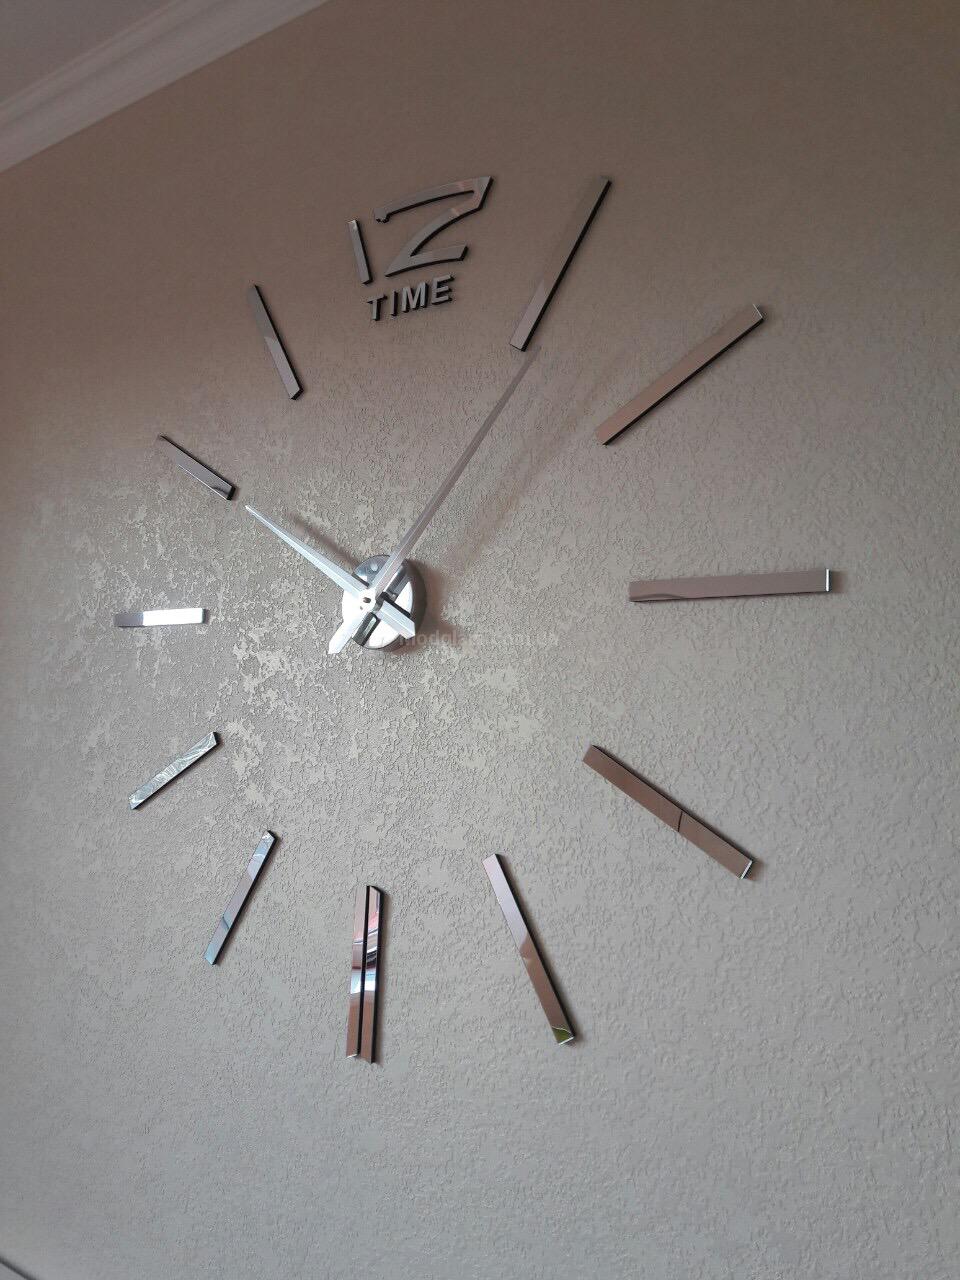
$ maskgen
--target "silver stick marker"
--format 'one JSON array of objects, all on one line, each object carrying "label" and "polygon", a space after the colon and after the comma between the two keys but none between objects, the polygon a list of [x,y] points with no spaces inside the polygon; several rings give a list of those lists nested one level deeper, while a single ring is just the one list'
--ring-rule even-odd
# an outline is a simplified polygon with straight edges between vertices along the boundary
[{"label": "silver stick marker", "polygon": [[811,571],[749,574],[657,580],[636,580],[629,584],[629,601],[634,602],[657,602],[793,594],[826,593],[831,590],[830,569],[819,569]]},{"label": "silver stick marker", "polygon": [[295,400],[300,394],[302,389],[289,360],[257,285],[251,285],[247,292],[248,299],[255,321],[279,375],[290,398]]},{"label": "silver stick marker", "polygon": [[139,628],[155,626],[199,624],[206,622],[206,610],[198,608],[173,608],[118,613],[114,615],[114,626],[120,628]]},{"label": "silver stick marker", "polygon": [[483,865],[521,957],[532,985],[546,1016],[552,1032],[558,1045],[568,1043],[575,1038],[569,1019],[564,1010],[512,889],[506,877],[498,855],[493,855],[483,860]]},{"label": "silver stick marker", "polygon": [[203,756],[218,745],[217,733],[211,732],[181,755],[177,757],[168,765],[129,797],[130,810],[136,809]]},{"label": "silver stick marker", "polygon": [[205,954],[206,959],[211,966],[216,963],[220,952],[277,838],[271,832],[264,832],[257,847],[246,868],[229,903],[223,913]]},{"label": "silver stick marker", "polygon": [[610,186],[610,178],[599,177],[589,183],[544,267],[542,275],[510,341],[510,345],[521,351],[525,350]]},{"label": "silver stick marker", "polygon": [[348,1014],[346,1056],[359,1058],[368,1062],[374,1062],[375,1050],[382,893],[372,885],[360,886],[357,893],[352,948],[351,975]]},{"label": "silver stick marker", "polygon": [[604,778],[648,810],[680,835],[699,848],[741,879],[747,875],[753,864],[753,860],[682,809],[663,793],[599,748],[591,745],[583,758],[584,762]]},{"label": "silver stick marker", "polygon": [[758,307],[751,305],[742,311],[713,335],[698,346],[627,404],[613,414],[595,430],[599,443],[607,444],[741,338],[762,322],[763,316]]},{"label": "silver stick marker", "polygon": [[157,440],[163,449],[183,471],[190,475],[218,496],[228,500],[233,496],[234,485],[207,467],[163,435],[158,435]]}]

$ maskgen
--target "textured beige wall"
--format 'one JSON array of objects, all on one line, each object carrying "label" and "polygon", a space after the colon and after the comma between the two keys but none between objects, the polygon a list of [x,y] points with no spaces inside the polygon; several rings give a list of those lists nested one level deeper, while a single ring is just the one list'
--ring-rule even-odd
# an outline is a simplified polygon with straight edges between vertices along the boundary
[{"label": "textured beige wall", "polygon": [[[3,846],[0,856],[0,1255],[41,1280],[542,1277],[665,1280],[946,1280],[957,1275],[957,625],[958,575],[956,9],[944,3],[549,0],[338,0],[2,176],[2,620]],[[241,512],[182,478],[152,444],[168,431],[262,506],[348,557],[388,548],[511,374],[507,342],[551,241],[587,177],[603,171],[615,184],[547,319],[536,373],[419,549],[435,604],[431,645],[405,657],[324,656],[338,597]],[[471,246],[451,306],[372,326],[343,224],[416,187],[487,171],[496,177],[484,212],[460,225]],[[342,1056],[353,887],[366,878],[390,893],[381,1065],[368,1069]],[[739,883],[580,765],[590,740],[628,760],[763,861],[757,881]],[[627,608],[627,578],[819,566],[843,571],[837,596]],[[491,851],[506,854],[562,982],[583,1043],[555,1049],[479,865]],[[764,326],[609,450],[594,444],[593,426],[748,301],[767,309]],[[283,838],[221,968],[201,960],[218,913],[264,825]],[[299,403],[286,401],[245,308],[249,280],[267,290],[307,389]],[[140,813],[126,810],[128,792],[212,727],[224,746]],[[114,610],[166,603],[208,606],[211,625],[147,635],[112,630]],[[381,267],[406,225],[370,230]]]}]

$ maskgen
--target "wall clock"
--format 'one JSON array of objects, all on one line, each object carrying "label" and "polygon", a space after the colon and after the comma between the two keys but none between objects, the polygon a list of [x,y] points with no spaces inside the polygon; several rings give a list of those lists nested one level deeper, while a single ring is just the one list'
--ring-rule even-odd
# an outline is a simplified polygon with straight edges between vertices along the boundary
[{"label": "wall clock", "polygon": [[[422,536],[496,424],[509,410],[538,354],[532,340],[558,293],[565,271],[582,243],[611,186],[606,177],[588,182],[545,258],[541,275],[511,335],[505,335],[502,393],[471,433],[469,422],[455,426],[465,445],[446,476],[434,476],[428,459],[424,459],[422,510],[396,545],[343,564],[248,502],[250,537],[265,530],[276,539],[276,556],[299,556],[318,572],[318,606],[330,619],[326,661],[335,661],[353,643],[373,662],[402,648],[415,649],[427,602],[425,582],[411,558]],[[373,232],[358,217],[348,219],[344,246],[352,252],[359,286],[377,288],[377,262],[390,287],[364,297],[372,324],[409,317],[455,300],[455,277],[445,266],[465,259],[468,243],[443,243],[443,231],[482,210],[493,180],[489,175],[438,184],[387,202],[373,211]],[[347,1008],[347,1056],[374,1061],[385,891],[373,885],[360,885],[355,901]],[[685,808],[664,779],[646,780],[598,746],[590,746],[583,759],[594,771],[740,879],[748,875],[754,859]],[[829,591],[828,570],[806,570],[785,574],[756,573],[754,566],[736,566],[739,572],[720,578],[638,580],[619,582],[610,582],[611,613],[638,603]],[[597,442],[607,446],[762,322],[762,312],[750,304],[595,429]],[[571,1043],[576,1033],[498,851],[484,858],[482,864],[557,1044]],[[276,843],[275,834],[263,831],[204,952],[211,965],[218,963],[228,936],[246,906]],[[253,284],[247,289],[251,314],[285,395],[298,400],[304,392],[263,289]],[[131,811],[149,802],[164,803],[160,793],[220,745],[215,728],[138,786],[128,798]],[[200,492],[230,502],[236,488],[192,451],[198,442],[158,437],[159,446]],[[168,609],[128,609],[114,617],[118,627],[199,625],[207,619],[203,600]],[[383,237],[393,217],[429,205],[431,218],[402,243],[387,244]],[[395,278],[409,272],[430,273],[411,284],[392,285]]]}]

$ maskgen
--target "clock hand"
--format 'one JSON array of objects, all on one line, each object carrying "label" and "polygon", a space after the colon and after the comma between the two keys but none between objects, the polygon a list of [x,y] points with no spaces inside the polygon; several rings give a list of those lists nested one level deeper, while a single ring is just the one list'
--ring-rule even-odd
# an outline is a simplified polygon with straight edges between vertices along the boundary
[{"label": "clock hand", "polygon": [[359,621],[353,617],[344,620],[333,635],[328,644],[328,654],[337,654],[346,646],[358,631],[361,624],[367,620],[369,614],[365,612],[359,616]]},{"label": "clock hand", "polygon": [[370,600],[373,607],[369,610],[407,639],[416,634],[416,626],[409,616],[387,600],[376,602],[368,586],[335,562],[274,523],[254,508],[246,506],[246,510],[268,529],[322,572],[344,591],[362,602]]},{"label": "clock hand", "polygon": [[463,453],[417,520],[407,532],[384,564],[371,584],[370,590],[375,594],[389,585],[396,574],[401,563],[412,550],[443,503],[526,374],[537,353],[536,347],[527,354],[522,364],[495,405],[479,428]]},{"label": "clock hand", "polygon": [[281,528],[257,510],[248,505],[244,508],[286,544],[296,551],[327,576],[341,589],[359,597],[363,593],[364,585],[349,572],[315,549]]},{"label": "clock hand", "polygon": [[[380,593],[388,587],[400,570],[403,562],[423,534],[429,523],[447,497],[524,377],[537,353],[535,347],[529,353],[493,408],[478,429],[463,453],[420,515],[385,562],[368,588],[366,593],[377,601]],[[339,653],[359,630],[371,613],[376,611],[373,605],[354,619],[344,622],[331,639],[328,646],[328,653]]]}]

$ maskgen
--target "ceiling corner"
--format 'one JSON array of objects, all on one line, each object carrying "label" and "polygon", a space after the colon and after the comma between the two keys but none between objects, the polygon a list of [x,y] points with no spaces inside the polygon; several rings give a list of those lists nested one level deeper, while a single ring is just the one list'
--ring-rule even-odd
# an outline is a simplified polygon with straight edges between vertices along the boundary
[{"label": "ceiling corner", "polygon": [[174,0],[0,103],[0,172],[7,169],[260,36],[320,6],[326,0]]}]

